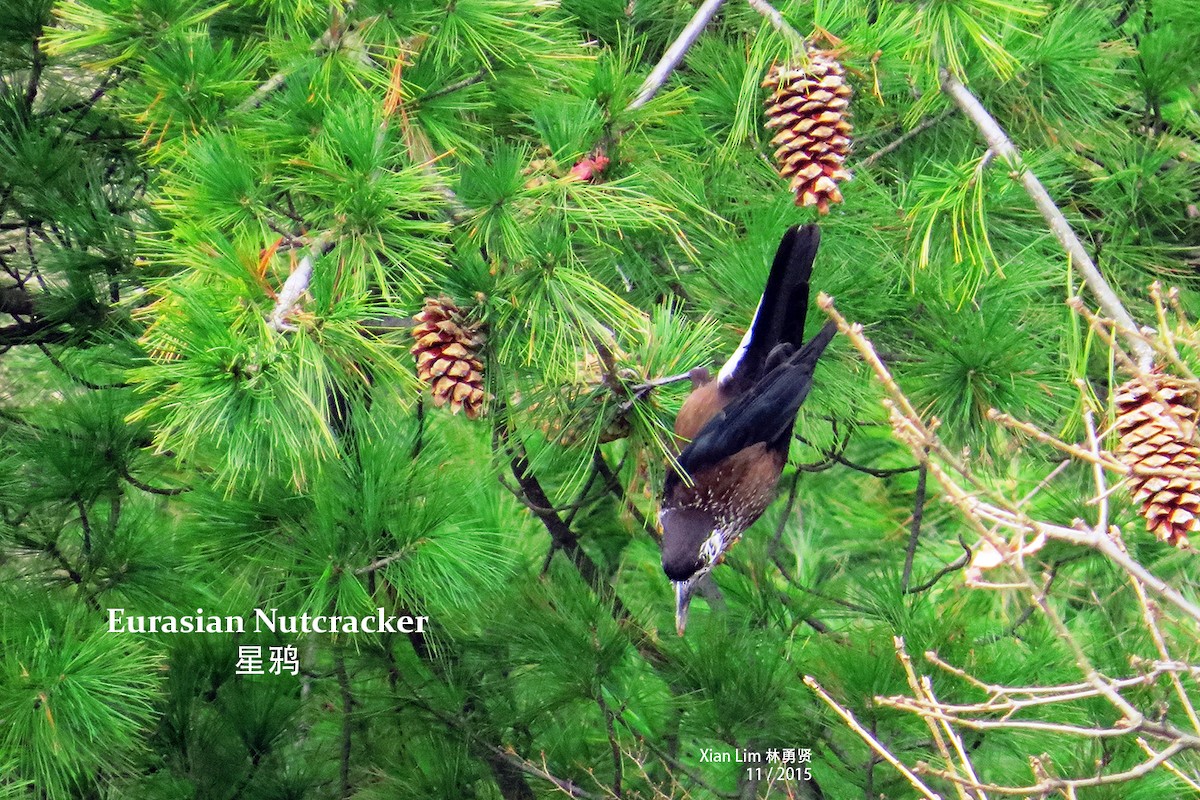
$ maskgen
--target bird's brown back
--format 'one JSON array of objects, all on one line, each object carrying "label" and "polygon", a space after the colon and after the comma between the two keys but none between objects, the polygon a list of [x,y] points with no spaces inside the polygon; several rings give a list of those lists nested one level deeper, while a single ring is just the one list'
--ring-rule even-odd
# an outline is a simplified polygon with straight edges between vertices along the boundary
[{"label": "bird's brown back", "polygon": [[681,450],[688,442],[692,441],[708,422],[730,402],[731,396],[721,388],[717,380],[710,381],[694,389],[685,400],[677,416],[674,427],[677,449]]}]

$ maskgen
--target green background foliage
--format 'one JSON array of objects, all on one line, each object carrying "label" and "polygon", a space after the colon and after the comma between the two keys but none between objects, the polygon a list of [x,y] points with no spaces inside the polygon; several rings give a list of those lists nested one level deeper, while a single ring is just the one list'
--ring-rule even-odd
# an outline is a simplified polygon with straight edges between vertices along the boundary
[{"label": "green background foliage", "polygon": [[[797,206],[772,167],[758,83],[790,46],[749,4],[729,0],[653,100],[630,109],[646,75],[696,10],[685,0],[377,0],[360,1],[7,0],[0,40],[0,798],[554,798],[566,781],[595,797],[904,797],[913,792],[802,683],[811,674],[900,758],[940,763],[924,723],[872,700],[909,691],[893,637],[1001,685],[1078,681],[1074,656],[1021,595],[967,588],[960,556],[978,538],[890,433],[879,388],[842,336],[820,365],[776,503],[715,574],[723,601],[696,601],[686,638],[673,634],[673,598],[652,536],[671,422],[688,384],[645,382],[717,364],[743,334],[781,232],[816,215]],[[1195,312],[1200,220],[1200,21],[1191,0],[820,0],[779,6],[801,33],[830,34],[855,90],[853,179],[823,226],[814,283],[868,331],[906,392],[978,473],[1020,499],[1058,464],[1059,455],[986,422],[992,407],[1070,438],[1080,436],[1081,392],[1104,399],[1115,381],[1112,355],[1063,304],[1082,284],[1020,185],[938,87],[940,67],[959,75],[1007,130],[1137,320],[1155,321],[1145,288],[1154,278],[1180,285],[1183,308]],[[1152,652],[1136,608],[1117,600],[1125,575],[1099,556],[1053,544],[1030,559],[1055,580],[1051,601],[1102,671],[1127,675],[1130,654]],[[473,422],[431,406],[413,372],[407,318],[443,294],[483,325],[489,415]],[[370,615],[377,606],[431,618],[424,635],[112,635],[106,613],[248,615],[257,606],[292,614]],[[967,744],[983,781],[1029,783],[1032,754],[1067,776],[1130,768],[1145,757],[1131,741],[1079,740],[1043,732],[973,732]],[[1191,557],[1152,540],[1120,493],[1112,501],[1137,559],[1194,599]],[[814,781],[759,782],[702,754],[808,747]],[[1088,515],[1085,466],[1070,466],[1029,512],[1063,524]],[[236,676],[239,645],[297,645],[300,676]],[[1080,792],[1080,797],[1179,797],[1185,784],[1161,769],[1135,782]],[[288,274],[315,251],[313,279],[282,330],[269,321]],[[1063,722],[1106,727],[1112,708],[1084,700],[1061,709]],[[939,673],[933,682],[941,699],[979,700],[972,686]],[[599,147],[611,161],[595,182],[568,173]],[[1195,664],[1197,633],[1172,627],[1174,657]],[[1177,720],[1164,685],[1152,684],[1138,700]],[[915,513],[921,536],[910,569],[904,565]],[[629,436],[604,442],[621,418]]]}]

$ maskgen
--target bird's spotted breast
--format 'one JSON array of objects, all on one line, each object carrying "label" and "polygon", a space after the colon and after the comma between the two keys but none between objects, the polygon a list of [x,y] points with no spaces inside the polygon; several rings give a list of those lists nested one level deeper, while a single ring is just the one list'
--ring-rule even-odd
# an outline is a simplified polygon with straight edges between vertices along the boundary
[{"label": "bird's spotted breast", "polygon": [[770,503],[783,466],[783,456],[768,449],[765,443],[760,442],[737,453],[717,464],[694,475],[691,486],[680,486],[680,506],[705,510],[718,520],[721,529],[735,539],[762,514]]}]

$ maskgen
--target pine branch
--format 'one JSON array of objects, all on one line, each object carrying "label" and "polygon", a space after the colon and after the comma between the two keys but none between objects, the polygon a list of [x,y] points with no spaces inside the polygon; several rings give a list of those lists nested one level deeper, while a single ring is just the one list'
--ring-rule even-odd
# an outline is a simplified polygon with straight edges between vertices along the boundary
[{"label": "pine branch", "polygon": [[[804,471],[797,469],[792,478],[784,508],[776,527],[773,539],[768,546],[768,557],[790,583],[795,581],[784,569],[780,549],[782,542],[782,538],[787,522],[792,516],[798,496],[799,477]],[[829,626],[815,617],[807,616],[802,619],[815,631],[822,634],[828,634],[831,630]],[[786,593],[781,591],[779,595],[781,601],[790,606],[791,599]],[[753,580],[755,576],[748,576]]]},{"label": "pine branch", "polygon": [[69,371],[64,363],[56,357],[44,343],[37,343],[37,346],[52,364],[56,368],[72,381],[92,390],[108,390],[126,388],[130,385],[124,382],[109,384],[97,384],[88,380]]},{"label": "pine branch", "polygon": [[439,98],[481,82],[491,73],[492,63],[490,60],[486,66],[481,68],[474,74],[458,81],[427,93],[418,99],[420,103],[425,103],[433,99]]},{"label": "pine branch", "polygon": [[604,479],[614,497],[621,501],[623,508],[633,519],[656,542],[659,538],[659,533],[628,495],[619,478],[620,467],[614,472],[608,464],[602,452],[598,448],[594,452],[593,459],[595,468]]},{"label": "pine branch", "polygon": [[62,326],[60,321],[44,319],[40,319],[25,323],[20,323],[0,328],[0,348],[6,349],[17,345],[61,344],[70,342],[76,334]]},{"label": "pine branch", "polygon": [[[34,314],[34,302],[27,289],[22,286],[2,286],[0,290],[0,313],[16,316],[30,316]],[[24,223],[20,223],[20,227],[24,227]]]},{"label": "pine branch", "polygon": [[[565,526],[570,529],[577,514],[583,507],[588,498],[591,488],[599,474],[598,469],[593,465],[586,482],[567,511],[567,515],[564,521]],[[558,549],[558,543],[552,540],[551,544],[547,551],[539,574],[544,577],[548,573],[555,553]]]},{"label": "pine branch", "polygon": [[980,482],[956,454],[952,453],[934,434],[930,427],[926,425],[908,397],[899,386],[871,342],[866,340],[861,323],[850,324],[837,310],[832,297],[821,291],[817,299],[817,306],[837,323],[839,329],[859,351],[889,395],[881,404],[890,412],[894,431],[900,424],[910,446],[921,449],[916,453],[921,460],[930,453],[936,453],[944,463],[949,465],[973,487],[981,487]]},{"label": "pine branch", "polygon": [[47,65],[47,59],[46,54],[41,45],[42,30],[40,24],[31,42],[32,54],[31,65],[24,98],[26,108],[31,110],[38,95],[40,84],[44,69]]},{"label": "pine branch", "polygon": [[773,6],[766,0],[747,0],[748,4],[757,12],[766,18],[772,25],[792,46],[795,52],[804,52],[807,47],[806,38],[802,35],[784,19],[780,11]]},{"label": "pine branch", "polygon": [[602,584],[598,567],[588,554],[582,549],[577,535],[558,515],[536,476],[532,472],[529,462],[523,454],[513,453],[511,463],[511,470],[521,490],[532,504],[531,510],[542,521],[551,537],[553,545],[564,553],[577,567],[581,575],[588,584],[599,590]]},{"label": "pine branch", "polygon": [[784,508],[777,523],[773,538],[768,548],[768,555],[774,563],[779,561],[779,550],[787,523],[793,512],[798,496],[799,479],[803,471],[798,468],[793,474]]},{"label": "pine branch", "polygon": [[[595,496],[589,496],[589,491],[595,479],[600,472],[600,467],[594,463],[592,472],[582,492],[569,502],[561,505],[553,506],[536,503],[531,500],[522,488],[509,485],[502,476],[501,483],[527,508],[536,514],[567,514],[566,525],[570,526],[576,514],[586,506],[599,501],[605,492],[613,491],[617,484],[613,483],[617,478],[606,478],[607,485]],[[623,467],[623,462],[618,465],[617,472]],[[609,475],[611,471],[603,474]]]},{"label": "pine branch", "polygon": [[676,39],[668,48],[640,88],[637,96],[625,110],[630,111],[640,108],[652,99],[681,61],[689,48],[695,43],[713,17],[726,0],[705,0]]},{"label": "pine branch", "polygon": [[722,792],[705,780],[701,773],[689,767],[670,755],[647,738],[626,718],[621,709],[613,709],[615,719],[632,735],[636,738],[641,745],[661,762],[667,770],[669,775],[672,771],[683,773],[687,778],[706,790],[715,797],[719,797],[725,800],[738,800],[738,795],[734,793]]},{"label": "pine branch", "polygon": [[[330,24],[322,34],[312,42],[309,51],[315,53],[336,50],[348,32],[354,30],[355,26],[346,24],[346,17],[353,7],[354,3],[348,3],[344,9],[344,13],[335,10]],[[271,94],[283,87],[296,65],[292,65],[274,73],[234,110],[239,113],[249,112],[261,106]]]},{"label": "pine branch", "polygon": [[292,69],[285,69],[277,72],[261,85],[234,110],[238,112],[249,112],[263,104],[269,96],[284,85]]},{"label": "pine branch", "polygon": [[[58,545],[57,538],[49,538],[44,541],[38,541],[29,536],[18,531],[14,531],[14,540],[19,544],[31,550],[43,552],[53,561],[57,564],[77,588],[87,605],[95,610],[99,610],[100,605],[91,592],[86,589],[83,576],[71,563],[62,552]],[[17,523],[10,523],[16,529]]]},{"label": "pine branch", "polygon": [[[600,796],[587,791],[566,779],[560,778],[551,773],[544,757],[540,766],[528,759],[523,757],[510,745],[499,747],[483,737],[479,726],[466,719],[448,714],[416,696],[406,700],[421,708],[449,728],[465,735],[475,747],[486,752],[488,761],[502,789],[506,787],[500,780],[500,765],[506,765],[526,774],[536,777],[549,783],[566,797],[601,800]],[[527,785],[513,781],[506,786],[514,791],[511,795],[505,792],[504,797],[525,798],[534,796]]]},{"label": "pine branch", "polygon": [[919,594],[931,588],[947,575],[962,569],[968,565],[973,555],[972,550],[960,536],[958,541],[964,552],[955,560],[941,568],[925,581],[914,586],[910,586],[904,590],[904,594]]},{"label": "pine branch", "polygon": [[636,403],[645,398],[654,388],[682,381],[691,378],[695,384],[699,373],[704,375],[702,381],[707,381],[709,373],[708,369],[704,367],[697,367],[687,373],[683,373],[649,380],[628,388],[629,397],[618,406],[617,417],[622,417],[630,411]]},{"label": "pine branch", "polygon": [[501,757],[491,750],[485,750],[481,755],[487,761],[488,765],[501,796],[505,800],[536,800],[537,796],[524,777],[524,773],[509,760]]},{"label": "pine branch", "polygon": [[[846,457],[845,453],[850,442],[851,433],[847,432],[842,438],[838,445],[832,449],[820,451],[824,459],[819,462],[799,465],[798,468],[806,472],[819,472],[827,469],[834,464],[844,466],[852,470],[878,478],[885,478],[901,474],[918,471],[923,467],[919,463],[908,467],[886,468],[872,467],[857,463]],[[817,445],[802,435],[798,434],[794,437],[803,444],[814,449],[820,449]],[[834,419],[830,419],[833,435],[838,436],[838,422]]]},{"label": "pine branch", "polygon": [[564,795],[571,798],[583,798],[587,800],[601,800],[600,796],[585,790],[568,780],[557,777],[550,773],[544,759],[541,766],[520,757],[513,753],[485,743],[486,747],[498,758],[523,772],[548,782]]},{"label": "pine branch", "polygon": [[83,533],[82,550],[86,561],[91,562],[92,558],[92,549],[93,543],[92,528],[86,506],[78,495],[74,495],[72,499],[79,514],[79,519]]},{"label": "pine branch", "polygon": [[192,487],[178,487],[167,489],[159,488],[145,483],[137,479],[131,474],[126,466],[121,465],[120,470],[121,477],[133,486],[138,489],[145,492],[161,496],[177,496],[192,491]]},{"label": "pine branch", "polygon": [[621,749],[616,734],[614,723],[614,713],[604,701],[602,694],[597,694],[596,701],[603,717],[612,755],[614,772],[613,785],[611,791],[613,797],[619,799],[623,797],[623,763]]},{"label": "pine branch", "polygon": [[120,68],[114,66],[106,73],[92,93],[86,98],[68,104],[55,109],[49,108],[41,112],[38,116],[47,117],[60,114],[64,115],[80,111],[79,117],[82,118],[115,84],[121,73]]},{"label": "pine branch", "polygon": [[[312,44],[310,51],[316,53],[335,50],[342,45],[348,34],[355,29],[369,26],[373,18],[359,21],[356,25],[345,25],[345,18],[354,4],[350,4],[343,13],[336,14],[329,27]],[[431,180],[435,189],[445,200],[450,209],[449,216],[451,221],[457,221],[468,215],[470,211],[451,188],[444,183],[434,168],[431,160],[413,157],[415,161]],[[285,85],[288,77],[295,67],[291,66],[275,73],[237,107],[236,112],[249,112],[262,105],[270,95]],[[426,99],[455,91],[482,80],[488,72],[482,69],[478,74],[429,95]],[[367,66],[375,66],[365,51],[358,54]],[[380,127],[380,138],[384,135],[387,125],[386,115]],[[279,330],[293,330],[288,327],[280,328],[273,314],[272,326]],[[308,286],[306,279],[300,293]]]},{"label": "pine branch", "polygon": [[1151,369],[1154,353],[1145,341],[1135,335],[1139,328],[1099,270],[1044,186],[1025,164],[1015,146],[995,119],[969,89],[947,70],[943,69],[941,75],[943,89],[980,131],[992,151],[1009,162],[1014,174],[1021,182],[1037,208],[1106,313],[1114,320],[1134,351],[1143,370]]},{"label": "pine branch", "polygon": [[[582,547],[577,534],[562,520],[534,472],[521,445],[512,441],[508,425],[501,420],[495,432],[495,438],[509,456],[511,472],[519,487],[518,497],[525,501],[525,505],[542,521],[551,537],[553,546],[563,552],[575,565],[586,582],[598,592],[604,593],[604,585],[598,567]],[[613,595],[614,602],[625,613],[617,597]]]}]

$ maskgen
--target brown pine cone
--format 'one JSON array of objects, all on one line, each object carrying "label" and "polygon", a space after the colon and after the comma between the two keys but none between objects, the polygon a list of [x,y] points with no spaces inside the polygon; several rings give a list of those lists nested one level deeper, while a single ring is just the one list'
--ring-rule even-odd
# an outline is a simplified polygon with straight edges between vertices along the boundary
[{"label": "brown pine cone", "polygon": [[1200,385],[1156,372],[1150,376],[1154,383],[1151,387],[1136,378],[1120,386],[1115,392],[1116,429],[1119,439],[1116,455],[1126,465],[1151,469],[1168,467],[1195,474],[1175,475],[1131,474],[1130,484],[1148,528],[1162,540],[1178,547],[1188,547],[1188,536],[1200,529],[1200,450],[1195,441]]},{"label": "brown pine cone", "polygon": [[448,404],[453,414],[463,410],[469,418],[476,419],[484,413],[485,396],[482,360],[477,356],[484,341],[480,323],[471,323],[450,298],[444,296],[436,298],[426,298],[424,307],[414,318],[416,324],[412,332],[416,342],[410,350],[415,357],[418,377],[432,387],[433,403],[437,408]]},{"label": "brown pine cone", "polygon": [[772,90],[766,102],[766,129],[779,129],[770,142],[776,149],[774,155],[780,176],[789,179],[798,206],[816,206],[821,214],[828,213],[830,203],[843,202],[838,183],[852,177],[843,165],[852,143],[848,109],[852,90],[845,80],[843,66],[831,55],[823,51],[809,50],[807,64],[775,65],[761,85]]}]

